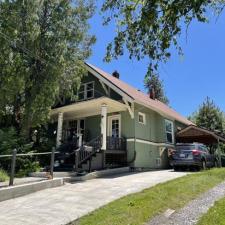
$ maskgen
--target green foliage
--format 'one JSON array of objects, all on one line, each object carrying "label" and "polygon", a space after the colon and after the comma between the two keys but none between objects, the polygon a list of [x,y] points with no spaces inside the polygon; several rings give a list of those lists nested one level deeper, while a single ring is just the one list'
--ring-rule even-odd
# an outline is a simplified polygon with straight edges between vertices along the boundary
[{"label": "green foliage", "polygon": [[[17,149],[17,152],[20,153],[27,153],[31,151],[33,146],[33,142],[27,143],[24,138],[19,136],[16,131],[14,127],[8,127],[10,128],[6,128],[0,129],[0,155],[11,155],[13,149]],[[8,158],[0,158],[0,168],[2,168],[7,171],[10,171],[11,159],[11,157],[6,157]],[[23,158],[21,158],[17,157],[16,166],[16,171],[20,170],[20,168],[22,168],[24,163]]]},{"label": "green foliage", "polygon": [[31,127],[36,127],[46,122],[48,118],[51,107],[56,101],[62,101],[61,96],[66,97],[74,95],[74,90],[79,84],[81,78],[85,71],[83,60],[87,58],[91,53],[90,46],[95,42],[95,38],[88,34],[89,28],[88,19],[92,16],[94,8],[93,1],[87,0],[58,0],[54,1],[44,0],[22,0],[8,1],[0,0],[0,84],[0,118],[3,122],[6,116],[12,116],[15,127],[20,130],[27,136]]},{"label": "green foliage", "polygon": [[21,166],[20,165],[19,169],[16,174],[16,177],[23,177],[28,176],[29,173],[34,172],[40,171],[40,167],[39,162],[35,161],[31,161],[33,160],[29,158],[21,159],[21,158],[17,160],[17,164],[18,162]]},{"label": "green foliage", "polygon": [[8,175],[4,170],[0,169],[0,182],[3,182],[9,179]]},{"label": "green foliage", "polygon": [[208,96],[206,99],[195,113],[193,113],[193,115],[189,117],[196,125],[204,128],[224,134],[225,129],[224,124],[225,117],[224,119],[224,114],[215,104]]},{"label": "green foliage", "polygon": [[144,80],[145,86],[145,87],[148,91],[149,95],[151,91],[151,89],[154,89],[155,94],[155,98],[164,103],[168,105],[169,103],[169,101],[164,92],[164,85],[162,80],[160,80],[160,78],[158,74],[152,73],[147,75],[145,81]]},{"label": "green foliage", "polygon": [[207,11],[212,8],[216,9],[216,13],[220,13],[224,5],[224,1],[218,0],[214,1],[202,0],[182,0],[178,1],[158,0],[153,1],[147,0],[131,0],[127,1],[115,0],[105,0],[103,5],[102,10],[105,15],[104,20],[105,25],[112,21],[116,23],[117,27],[116,31],[116,35],[113,41],[108,45],[105,60],[109,61],[124,54],[124,49],[127,48],[130,54],[130,58],[134,57],[139,60],[147,56],[150,60],[150,66],[151,70],[157,70],[159,62],[166,62],[170,56],[171,46],[175,46],[180,54],[182,54],[182,52],[178,42],[178,38],[182,32],[182,26],[185,25],[187,29],[192,21],[196,20],[200,22],[207,22],[206,15]]}]

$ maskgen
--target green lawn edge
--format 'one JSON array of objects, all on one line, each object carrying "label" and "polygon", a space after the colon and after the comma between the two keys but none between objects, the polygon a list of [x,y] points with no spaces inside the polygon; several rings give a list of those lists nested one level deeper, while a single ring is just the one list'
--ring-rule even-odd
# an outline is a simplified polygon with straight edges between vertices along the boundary
[{"label": "green lawn edge", "polygon": [[197,224],[198,225],[225,225],[225,198],[222,198],[222,199],[216,202],[215,202],[214,206],[209,209],[207,213],[202,216]]},{"label": "green lawn edge", "polygon": [[78,221],[74,221],[68,224],[71,225],[117,225],[137,225],[145,223],[158,214],[164,212],[166,209],[171,208],[176,210],[182,207],[190,201],[196,198],[200,194],[204,193],[211,188],[225,180],[225,168],[217,168],[197,173],[188,174],[188,175],[168,182],[159,184],[155,186],[144,190],[140,192],[123,197],[108,204],[79,219]]}]

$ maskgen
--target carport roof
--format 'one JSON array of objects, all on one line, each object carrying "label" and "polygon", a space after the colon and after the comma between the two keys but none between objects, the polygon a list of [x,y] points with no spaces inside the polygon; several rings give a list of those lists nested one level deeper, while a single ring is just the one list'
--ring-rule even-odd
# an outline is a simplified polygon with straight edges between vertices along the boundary
[{"label": "carport roof", "polygon": [[198,127],[194,125],[191,125],[187,127],[180,131],[176,134],[176,138],[177,142],[186,143],[190,143],[197,142],[207,144],[211,144],[216,143],[219,141],[225,143],[225,137],[221,136],[214,132],[201,127]]}]

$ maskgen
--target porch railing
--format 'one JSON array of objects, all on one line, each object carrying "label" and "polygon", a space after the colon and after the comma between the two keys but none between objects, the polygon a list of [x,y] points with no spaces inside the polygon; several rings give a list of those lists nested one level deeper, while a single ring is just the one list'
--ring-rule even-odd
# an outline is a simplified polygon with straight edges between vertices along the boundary
[{"label": "porch railing", "polygon": [[102,137],[100,136],[92,140],[84,145],[83,145],[78,149],[75,152],[75,161],[76,171],[80,165],[81,166],[84,163],[88,161],[89,161],[89,171],[91,170],[91,166],[92,156],[96,154],[96,153],[100,151],[102,143]]},{"label": "porch railing", "polygon": [[127,147],[127,143],[125,138],[121,137],[123,138],[113,137],[107,137],[107,150],[121,150],[126,151]]}]

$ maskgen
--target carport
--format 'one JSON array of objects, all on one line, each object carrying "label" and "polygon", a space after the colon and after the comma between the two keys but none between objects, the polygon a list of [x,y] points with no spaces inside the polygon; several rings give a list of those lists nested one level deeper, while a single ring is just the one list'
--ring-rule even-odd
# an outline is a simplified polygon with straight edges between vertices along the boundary
[{"label": "carport", "polygon": [[194,125],[191,125],[179,131],[176,135],[176,142],[179,143],[191,143],[195,142],[202,143],[211,147],[216,145],[217,147],[218,156],[219,166],[221,166],[221,154],[220,143],[225,143],[225,137],[222,136],[214,132],[201,127],[198,127]]}]

